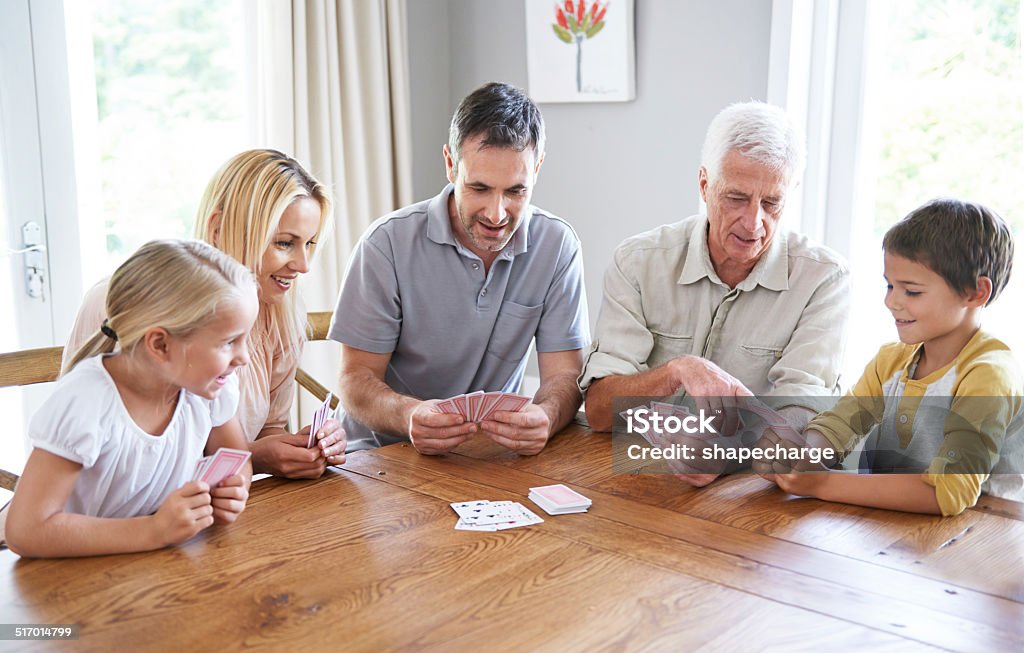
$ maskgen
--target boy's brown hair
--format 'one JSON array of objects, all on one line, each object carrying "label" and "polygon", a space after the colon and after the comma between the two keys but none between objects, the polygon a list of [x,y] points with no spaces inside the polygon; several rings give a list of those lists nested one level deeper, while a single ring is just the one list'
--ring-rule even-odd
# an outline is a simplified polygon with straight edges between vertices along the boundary
[{"label": "boy's brown hair", "polygon": [[933,200],[916,209],[888,230],[883,239],[883,250],[925,265],[938,274],[958,293],[965,295],[977,288],[978,279],[984,275],[992,281],[992,291],[986,306],[999,295],[1010,277],[1014,253],[1013,236],[1007,223],[995,212],[982,205],[950,198],[942,198]]}]

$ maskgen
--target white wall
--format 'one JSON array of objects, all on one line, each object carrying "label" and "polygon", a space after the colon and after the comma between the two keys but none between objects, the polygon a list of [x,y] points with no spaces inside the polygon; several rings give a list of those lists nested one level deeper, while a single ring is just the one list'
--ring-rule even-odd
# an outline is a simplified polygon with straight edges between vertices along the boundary
[{"label": "white wall", "polygon": [[[771,0],[635,0],[637,100],[628,103],[540,104],[547,126],[547,155],[533,202],[573,223],[583,242],[592,324],[598,315],[604,270],[616,245],[629,235],[691,215],[698,211],[697,173],[704,132],[713,114],[730,102],[766,98]],[[440,150],[447,137],[447,124],[459,99],[486,81],[503,81],[528,89],[523,3],[514,1],[436,0],[408,0],[413,113],[414,191],[418,200],[436,194],[445,180]]]}]

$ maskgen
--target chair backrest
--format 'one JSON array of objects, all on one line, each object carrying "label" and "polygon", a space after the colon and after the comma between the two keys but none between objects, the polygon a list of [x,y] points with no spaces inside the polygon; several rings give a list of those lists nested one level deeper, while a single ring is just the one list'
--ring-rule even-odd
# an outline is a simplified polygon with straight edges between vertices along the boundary
[{"label": "chair backrest", "polygon": [[[309,326],[307,336],[309,341],[322,341],[327,339],[327,333],[332,315],[330,312],[311,312],[306,315]],[[299,367],[296,372],[296,382],[303,388],[322,401],[328,394],[328,389]],[[339,400],[337,396],[333,396],[331,402],[332,409],[337,407]]]},{"label": "chair backrest", "polygon": [[[0,388],[28,385],[55,381],[60,373],[62,347],[51,347],[5,353],[0,354]],[[19,476],[0,468],[0,488],[13,491],[17,483]]]},{"label": "chair backrest", "polygon": [[50,347],[37,349],[18,351],[0,354],[0,388],[50,382],[56,380],[60,373],[61,361],[63,347]]}]

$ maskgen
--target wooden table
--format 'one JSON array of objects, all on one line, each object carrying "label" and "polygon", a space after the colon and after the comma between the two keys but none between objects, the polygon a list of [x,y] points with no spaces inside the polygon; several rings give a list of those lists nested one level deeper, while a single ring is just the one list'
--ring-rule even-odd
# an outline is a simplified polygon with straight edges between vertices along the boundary
[{"label": "wooden table", "polygon": [[[353,454],[343,468],[313,482],[268,479],[256,483],[248,508],[238,524],[208,530],[183,546],[151,553],[78,560],[20,560],[7,550],[0,553],[0,623],[80,623],[79,642],[0,642],[0,648],[100,650],[178,649],[397,650],[723,650],[836,646],[901,650],[933,647],[991,652],[1024,647],[1024,505],[988,498],[958,517],[943,519],[789,498],[755,475],[736,475],[695,491],[669,476],[612,475],[610,438],[574,425],[555,438],[541,455],[521,458],[484,440],[467,443],[455,454],[427,458],[404,444]],[[469,499],[518,500],[545,517],[544,524],[498,532],[455,532],[456,517],[447,503]],[[525,498],[529,487],[565,481],[594,500],[589,513],[548,517]]]}]

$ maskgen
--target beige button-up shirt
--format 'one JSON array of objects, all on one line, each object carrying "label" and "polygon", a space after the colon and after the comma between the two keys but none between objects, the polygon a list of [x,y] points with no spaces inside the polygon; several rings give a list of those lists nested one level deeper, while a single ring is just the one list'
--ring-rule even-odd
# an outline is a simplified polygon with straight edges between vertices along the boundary
[{"label": "beige button-up shirt", "polygon": [[794,401],[780,400],[778,406],[799,405],[817,410],[817,402],[800,398],[836,394],[849,309],[849,271],[839,255],[792,232],[777,231],[770,246],[746,278],[733,289],[720,280],[712,265],[707,244],[707,217],[699,215],[631,237],[619,246],[604,278],[604,295],[591,351],[578,384],[584,392],[593,381],[610,375],[632,375],[661,365],[679,356],[694,355],[710,360],[743,383],[756,396],[794,397]]}]

